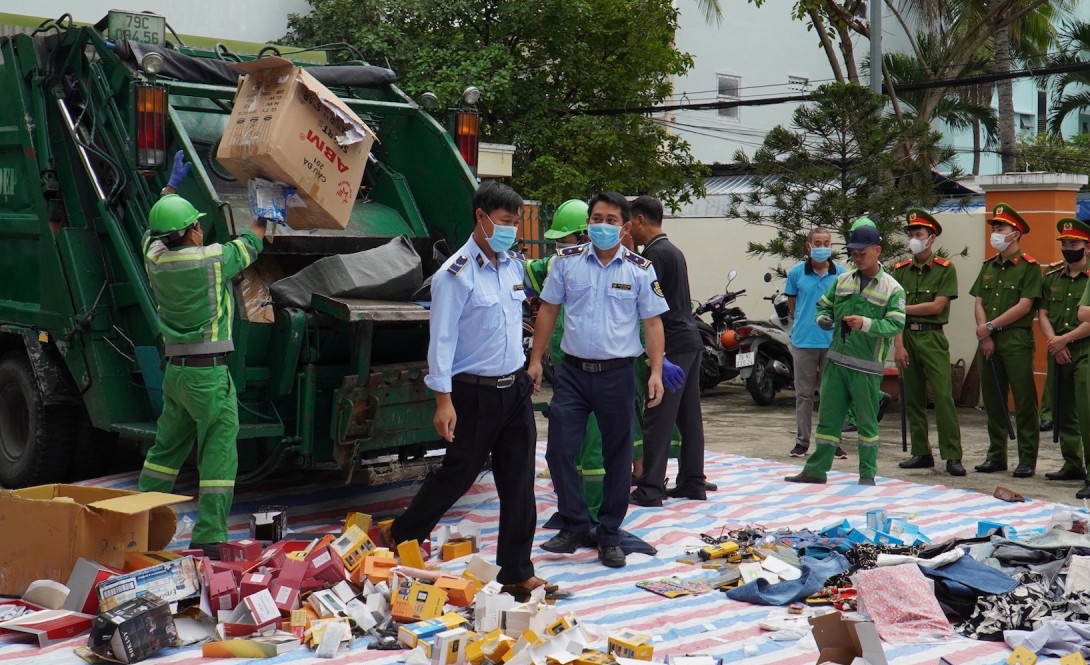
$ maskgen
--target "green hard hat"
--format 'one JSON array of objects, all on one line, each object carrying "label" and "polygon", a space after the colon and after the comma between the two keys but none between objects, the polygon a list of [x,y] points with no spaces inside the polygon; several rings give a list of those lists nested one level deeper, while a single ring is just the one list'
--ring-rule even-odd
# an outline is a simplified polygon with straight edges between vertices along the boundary
[{"label": "green hard hat", "polygon": [[849,231],[853,231],[858,228],[863,226],[867,226],[876,228],[875,224],[869,217],[863,216],[854,221],[850,227]]},{"label": "green hard hat", "polygon": [[153,205],[149,213],[149,228],[153,235],[164,235],[185,229],[205,215],[197,210],[190,202],[175,193],[163,197]]},{"label": "green hard hat", "polygon": [[589,215],[589,208],[587,202],[577,199],[572,199],[560,204],[553,216],[550,228],[544,234],[545,238],[554,240],[587,229],[586,221]]}]

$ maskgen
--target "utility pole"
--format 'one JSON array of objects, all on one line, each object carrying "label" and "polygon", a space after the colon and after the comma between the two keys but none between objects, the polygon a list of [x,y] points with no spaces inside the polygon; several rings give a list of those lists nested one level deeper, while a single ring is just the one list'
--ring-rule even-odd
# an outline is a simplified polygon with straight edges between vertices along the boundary
[{"label": "utility pole", "polygon": [[882,94],[882,11],[883,5],[882,0],[869,0],[870,22],[869,28],[870,38],[870,56],[869,89],[876,94]]}]

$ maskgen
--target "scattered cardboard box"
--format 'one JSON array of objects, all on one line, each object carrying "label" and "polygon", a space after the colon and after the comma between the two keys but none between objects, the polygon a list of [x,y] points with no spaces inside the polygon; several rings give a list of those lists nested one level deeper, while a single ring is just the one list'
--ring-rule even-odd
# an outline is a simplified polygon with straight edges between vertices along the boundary
[{"label": "scattered cardboard box", "polygon": [[466,645],[468,637],[468,631],[464,628],[459,627],[440,632],[435,636],[431,656],[432,665],[463,665],[466,661]]},{"label": "scattered cardboard box", "polygon": [[206,658],[270,658],[300,648],[302,644],[300,638],[290,633],[276,632],[271,634],[255,636],[245,639],[233,639],[221,641],[205,642],[202,646],[202,656]]},{"label": "scattered cardboard box", "polygon": [[280,619],[280,611],[268,590],[263,590],[243,599],[237,608],[228,613],[220,613],[220,623],[218,627],[223,638],[246,637],[272,625]]},{"label": "scattered cardboard box", "polygon": [[608,652],[616,656],[648,661],[652,659],[654,649],[650,635],[628,630],[624,630],[619,633],[609,636],[607,642]]},{"label": "scattered cardboard box", "polygon": [[809,618],[813,636],[819,650],[818,663],[837,663],[841,665],[849,665],[857,658],[862,658],[870,665],[887,665],[887,658],[873,622],[857,620],[835,611],[829,613]]},{"label": "scattered cardboard box", "polygon": [[245,75],[239,82],[232,109],[216,155],[219,162],[241,181],[256,177],[265,177],[297,188],[297,195],[290,199],[287,222],[293,229],[331,228],[344,229],[348,223],[375,135],[351,109],[305,70],[282,58],[266,57],[232,66]]},{"label": "scattered cardboard box", "polygon": [[160,651],[177,643],[178,636],[169,604],[164,600],[150,593],[112,608],[95,617],[88,640],[88,648],[102,657],[124,663],[133,663],[152,657]]},{"label": "scattered cardboard box", "polygon": [[445,590],[434,585],[416,582],[401,586],[391,599],[391,614],[395,620],[405,622],[415,622],[440,616],[447,599],[447,594]]},{"label": "scattered cardboard box", "polygon": [[220,553],[221,561],[226,562],[255,561],[261,557],[263,548],[260,541],[253,539],[244,539],[237,541],[225,542],[220,544]]},{"label": "scattered cardboard box", "polygon": [[1023,645],[1018,645],[1006,660],[1009,665],[1035,665],[1038,659],[1036,654]]},{"label": "scattered cardboard box", "polygon": [[0,635],[6,639],[21,636],[31,636],[35,638],[40,649],[64,641],[90,631],[95,617],[88,614],[56,609],[46,609],[28,613],[14,619],[0,623]]},{"label": "scattered cardboard box", "polygon": [[363,561],[365,557],[376,549],[374,544],[366,532],[357,526],[353,525],[346,528],[345,532],[330,545],[330,549],[343,561],[344,568],[349,571],[354,571]]},{"label": "scattered cardboard box", "polygon": [[108,611],[141,595],[151,593],[168,603],[173,603],[190,599],[198,599],[201,592],[200,579],[195,561],[192,556],[179,559],[111,578],[99,583],[96,588],[101,610]]},{"label": "scattered cardboard box", "polygon": [[119,569],[124,568],[126,553],[163,549],[170,543],[176,528],[176,515],[170,505],[190,500],[190,497],[153,492],[143,493],[84,486],[53,484],[15,490],[0,490],[0,517],[6,532],[20,536],[0,539],[0,595],[20,596],[31,582],[40,579],[65,580],[80,557],[85,558]]}]

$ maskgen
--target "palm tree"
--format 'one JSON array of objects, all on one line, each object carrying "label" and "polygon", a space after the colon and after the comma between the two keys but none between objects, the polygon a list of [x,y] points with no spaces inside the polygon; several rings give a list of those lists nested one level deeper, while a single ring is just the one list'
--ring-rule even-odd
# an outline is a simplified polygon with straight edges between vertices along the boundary
[{"label": "palm tree", "polygon": [[[973,131],[974,140],[974,175],[979,173],[981,129],[988,144],[997,141],[999,127],[997,114],[991,103],[994,86],[988,85],[978,85],[958,89],[951,94],[944,95],[936,104],[927,106],[929,116],[920,118],[919,112],[925,101],[925,91],[902,92],[898,94],[898,101],[910,110],[904,115],[911,118],[919,118],[926,121],[940,120],[953,129]],[[917,33],[915,52],[922,53],[927,60],[922,63],[918,58],[906,53],[888,53],[883,56],[885,73],[894,84],[916,83],[926,81],[928,72],[937,70],[942,60],[945,44],[935,33]],[[968,76],[990,72],[992,68],[990,48],[982,48],[961,75]]]},{"label": "palm tree", "polygon": [[[1084,109],[1090,109],[1090,22],[1079,21],[1068,23],[1064,28],[1061,41],[1062,52],[1053,59],[1054,64],[1064,64],[1087,63],[1088,69],[1056,75],[1052,80],[1053,108],[1048,121],[1049,131],[1059,136],[1063,121],[1071,114]],[[1083,90],[1067,93],[1068,86],[1083,86]]]}]

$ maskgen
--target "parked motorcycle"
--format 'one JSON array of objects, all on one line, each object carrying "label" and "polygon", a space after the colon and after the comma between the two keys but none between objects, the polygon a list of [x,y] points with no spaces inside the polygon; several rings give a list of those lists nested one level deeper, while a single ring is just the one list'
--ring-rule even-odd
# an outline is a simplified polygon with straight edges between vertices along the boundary
[{"label": "parked motorcycle", "polygon": [[[698,303],[694,310],[694,314],[704,347],[700,367],[700,390],[704,391],[714,387],[723,381],[737,377],[739,373],[734,361],[738,350],[738,344],[734,331],[736,323],[745,320],[745,314],[740,308],[730,306],[737,298],[745,293],[745,289],[734,292],[729,290],[730,284],[737,275],[737,271],[733,269],[729,272],[724,293],[713,297],[703,303]],[[711,324],[702,319],[701,315],[710,312],[712,320]]]},{"label": "parked motorcycle", "polygon": [[[744,383],[755,403],[762,406],[772,405],[777,391],[793,386],[793,361],[791,353],[790,336],[791,321],[787,295],[777,291],[772,295],[762,299],[772,303],[775,313],[766,321],[746,321],[739,324],[735,331],[739,339],[739,344],[735,364]],[[770,283],[772,276],[766,273],[765,281]]]}]

